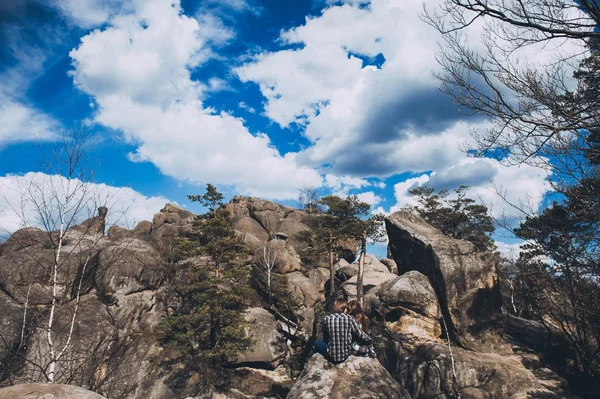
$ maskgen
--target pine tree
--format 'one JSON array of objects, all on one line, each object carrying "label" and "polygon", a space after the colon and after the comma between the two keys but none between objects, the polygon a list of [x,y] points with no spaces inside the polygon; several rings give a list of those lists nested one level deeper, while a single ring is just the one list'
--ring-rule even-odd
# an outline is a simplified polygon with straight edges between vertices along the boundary
[{"label": "pine tree", "polygon": [[436,194],[435,189],[431,187],[420,186],[409,191],[409,193],[416,196],[418,204],[409,208],[415,211],[427,222],[453,238],[471,241],[478,250],[495,250],[495,245],[491,235],[495,230],[492,217],[488,214],[487,206],[476,204],[474,200],[465,196],[469,186],[462,186],[454,190],[455,198],[451,198],[448,190],[441,190]]},{"label": "pine tree", "polygon": [[180,240],[181,256],[205,256],[209,262],[201,262],[201,267],[191,261],[182,261],[171,282],[180,302],[174,313],[165,318],[161,324],[164,334],[163,343],[174,350],[180,360],[184,360],[188,369],[196,372],[206,385],[218,385],[226,382],[225,366],[235,359],[237,355],[247,349],[251,343],[245,332],[248,326],[244,319],[244,311],[252,291],[249,283],[250,269],[246,263],[250,252],[229,224],[227,211],[217,208],[223,198],[213,185],[208,185],[206,194],[199,196],[190,196],[191,201],[200,201],[209,208],[209,212],[198,217],[194,225],[195,232],[189,237]]}]

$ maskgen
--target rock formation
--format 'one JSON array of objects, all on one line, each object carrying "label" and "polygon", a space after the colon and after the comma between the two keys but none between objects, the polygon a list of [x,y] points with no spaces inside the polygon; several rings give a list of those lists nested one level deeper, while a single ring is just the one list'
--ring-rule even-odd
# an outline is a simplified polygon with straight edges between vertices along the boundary
[{"label": "rock formation", "polygon": [[60,384],[23,384],[0,389],[0,398],[11,399],[89,399],[105,399],[104,397],[92,392],[79,387]]},{"label": "rock formation", "polygon": [[411,399],[405,390],[384,368],[377,359],[351,356],[347,361],[338,365],[333,365],[319,354],[315,354],[308,362],[300,378],[296,381],[286,399],[319,399],[323,398],[338,399],[371,399],[375,398],[388,399]]},{"label": "rock formation", "polygon": [[[257,198],[237,197],[224,207],[230,213],[232,226],[254,252],[252,263],[255,295],[249,299],[247,334],[254,339],[252,347],[231,364],[229,390],[211,393],[211,398],[284,398],[332,398],[448,398],[502,398],[549,397],[566,392],[564,382],[544,367],[531,349],[542,336],[539,328],[517,319],[506,332],[516,339],[502,337],[498,330],[499,302],[494,261],[492,254],[477,252],[469,242],[451,239],[410,213],[398,212],[385,220],[389,238],[389,260],[366,255],[364,276],[365,310],[374,320],[377,360],[352,357],[342,365],[333,366],[318,354],[311,357],[296,383],[291,380],[291,365],[311,352],[305,345],[318,324],[314,314],[327,305],[325,295],[330,275],[329,268],[316,264],[304,264],[299,255],[303,244],[295,235],[310,228],[307,213]],[[57,343],[64,346],[74,309],[76,293],[80,293],[80,305],[70,345],[70,361],[59,364],[56,374],[111,398],[132,399],[202,398],[183,381],[173,377],[178,365],[165,366],[167,353],[160,343],[159,321],[179,305],[165,283],[164,265],[171,258],[177,238],[198,232],[194,214],[169,203],[151,221],[141,221],[132,231],[114,225],[105,233],[106,210],[67,231],[58,276]],[[0,249],[0,337],[0,384],[6,385],[9,373],[13,383],[44,380],[39,367],[47,360],[48,347],[43,319],[51,299],[48,267],[54,260],[53,240],[57,236],[32,227],[15,232]],[[284,316],[268,305],[265,270],[260,261],[266,251],[273,256],[272,283],[285,283],[293,309]],[[340,284],[339,294],[352,299],[356,294],[356,262],[356,242],[347,242],[345,259],[338,260],[335,277]],[[200,256],[185,260],[198,268],[206,267],[210,259]],[[450,331],[450,348],[446,337],[444,320]]]},{"label": "rock formation", "polygon": [[427,277],[436,293],[442,314],[452,335],[457,339],[469,333],[473,333],[492,325],[499,319],[501,301],[493,254],[475,250],[473,244],[467,241],[452,239],[428,224],[420,217],[412,213],[400,211],[385,219],[385,223],[389,238],[388,252],[396,263],[400,275],[415,269]]}]

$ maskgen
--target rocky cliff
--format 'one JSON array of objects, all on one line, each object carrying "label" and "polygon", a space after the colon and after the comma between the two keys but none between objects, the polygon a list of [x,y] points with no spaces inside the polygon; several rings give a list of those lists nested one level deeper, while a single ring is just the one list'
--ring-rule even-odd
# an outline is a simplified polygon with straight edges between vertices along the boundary
[{"label": "rocky cliff", "polygon": [[[476,252],[470,243],[451,239],[413,215],[401,212],[390,216],[385,222],[389,237],[389,260],[366,256],[364,285],[366,309],[375,322],[377,359],[354,358],[341,366],[333,366],[317,355],[309,358],[311,337],[315,336],[315,308],[323,308],[330,271],[318,264],[304,264],[299,255],[305,245],[296,235],[311,228],[305,212],[257,198],[235,197],[226,207],[234,230],[254,252],[254,267],[266,251],[275,254],[274,277],[286,282],[294,305],[294,316],[288,320],[269,310],[257,299],[246,312],[254,345],[231,365],[231,384],[226,392],[200,392],[194,388],[192,375],[183,381],[161,344],[157,325],[173,306],[162,267],[170,258],[177,238],[191,233],[194,214],[169,203],[149,221],[141,221],[132,231],[115,226],[105,231],[106,209],[99,210],[98,216],[68,230],[66,242],[58,254],[61,260],[57,280],[56,347],[65,346],[76,305],[77,315],[66,357],[57,365],[57,381],[80,386],[110,398],[172,398],[195,397],[234,398],[284,397],[297,398],[361,397],[403,398],[477,398],[566,397],[564,381],[535,361],[528,346],[506,335],[500,322],[500,306],[495,268],[491,254]],[[15,232],[0,250],[0,382],[2,386],[44,381],[47,370],[48,347],[45,326],[51,295],[49,267],[58,255],[49,234],[33,227]],[[356,294],[356,285],[355,244],[349,243],[335,270],[340,293],[352,299]],[[291,371],[293,362],[309,360],[299,377]],[[264,284],[256,280],[256,292],[264,295]],[[202,259],[195,260],[202,268]]]}]

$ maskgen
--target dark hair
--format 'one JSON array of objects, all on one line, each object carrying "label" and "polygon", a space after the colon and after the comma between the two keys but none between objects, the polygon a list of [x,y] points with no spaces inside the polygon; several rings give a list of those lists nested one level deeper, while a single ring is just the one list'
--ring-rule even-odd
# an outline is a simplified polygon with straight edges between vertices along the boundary
[{"label": "dark hair", "polygon": [[357,301],[352,301],[348,303],[347,309],[348,313],[354,317],[361,326],[365,332],[370,334],[371,330],[371,323],[367,315],[365,314],[360,305]]},{"label": "dark hair", "polygon": [[344,313],[347,309],[348,304],[346,300],[344,299],[336,299],[334,306],[334,312],[339,313]]}]

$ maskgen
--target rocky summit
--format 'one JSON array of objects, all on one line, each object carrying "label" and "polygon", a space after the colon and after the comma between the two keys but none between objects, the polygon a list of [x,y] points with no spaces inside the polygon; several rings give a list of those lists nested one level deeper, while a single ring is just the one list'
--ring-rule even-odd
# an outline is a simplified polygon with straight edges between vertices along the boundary
[{"label": "rocky summit", "polygon": [[[194,398],[484,398],[489,399],[570,397],[564,380],[545,366],[534,350],[539,330],[534,323],[514,318],[507,329],[502,315],[496,267],[492,253],[476,251],[471,243],[448,237],[414,214],[399,211],[385,220],[389,240],[388,259],[366,255],[364,279],[365,309],[373,321],[377,359],[352,357],[340,365],[333,365],[318,354],[312,355],[311,344],[319,334],[318,321],[328,303],[325,295],[331,273],[326,264],[308,262],[302,257],[307,245],[298,234],[312,229],[306,212],[256,198],[236,197],[224,206],[235,233],[250,248],[247,266],[257,271],[267,253],[272,255],[272,281],[280,282],[289,294],[290,313],[284,315],[267,305],[265,280],[256,280],[244,314],[248,327],[244,333],[252,344],[227,367],[228,385],[217,390],[195,385],[196,377],[170,358],[168,349],[162,344],[159,323],[180,305],[171,294],[165,267],[181,238],[196,234],[195,215],[173,204],[166,205],[151,221],[140,221],[132,231],[114,225],[105,232],[106,209],[100,209],[97,216],[69,229],[59,255],[63,260],[56,276],[55,348],[68,347],[63,358],[56,364],[55,381],[81,387],[41,384],[47,378],[49,348],[45,323],[51,303],[50,266],[57,256],[50,234],[34,227],[16,231],[0,250],[0,387],[0,398],[19,397],[157,399]],[[357,282],[356,243],[348,242],[334,268],[338,294],[355,299]],[[200,254],[185,260],[202,270],[211,260]]]}]

